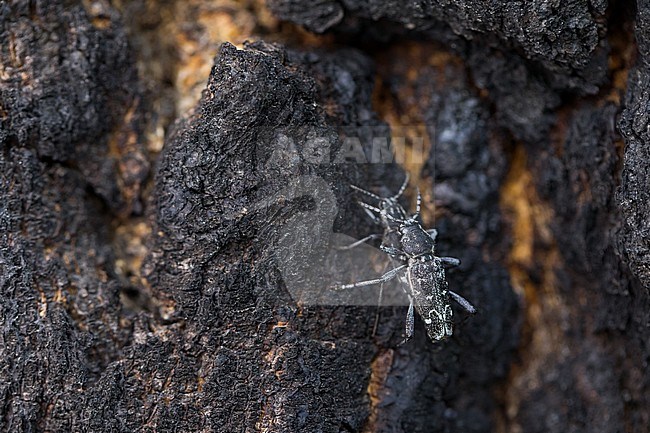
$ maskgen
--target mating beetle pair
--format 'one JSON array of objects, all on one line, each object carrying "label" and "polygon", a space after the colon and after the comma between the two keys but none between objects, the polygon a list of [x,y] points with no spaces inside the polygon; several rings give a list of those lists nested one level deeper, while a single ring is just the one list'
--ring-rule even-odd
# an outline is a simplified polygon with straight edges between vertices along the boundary
[{"label": "mating beetle pair", "polygon": [[421,196],[418,190],[416,213],[409,217],[398,201],[408,185],[408,176],[397,194],[391,197],[382,197],[353,185],[354,189],[378,201],[377,207],[364,202],[358,202],[373,220],[384,227],[383,234],[373,234],[342,249],[353,248],[371,239],[382,239],[381,250],[390,255],[399,266],[387,272],[379,278],[350,284],[335,286],[336,291],[383,283],[400,276],[403,288],[409,299],[409,306],[406,321],[406,333],[404,341],[408,341],[413,335],[414,321],[414,308],[418,313],[424,322],[429,338],[434,342],[441,341],[451,336],[453,332],[453,315],[450,303],[450,297],[471,314],[477,311],[466,299],[449,289],[445,274],[445,267],[451,267],[460,265],[460,260],[452,257],[437,257],[434,250],[437,233],[436,229],[424,230],[418,221],[420,212]]}]

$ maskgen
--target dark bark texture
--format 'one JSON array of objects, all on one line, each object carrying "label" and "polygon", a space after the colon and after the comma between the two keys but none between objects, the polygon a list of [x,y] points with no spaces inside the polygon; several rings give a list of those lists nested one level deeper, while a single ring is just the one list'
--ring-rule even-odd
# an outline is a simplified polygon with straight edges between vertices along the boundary
[{"label": "dark bark texture", "polygon": [[122,349],[131,342],[130,319],[122,314],[118,283],[113,272],[113,255],[109,243],[111,220],[108,211],[123,215],[139,207],[139,186],[146,176],[148,162],[138,143],[137,97],[138,81],[123,29],[112,21],[116,16],[91,17],[80,5],[67,6],[45,2],[5,2],[0,6],[1,72],[0,85],[0,277],[1,303],[0,388],[3,432],[81,431],[88,421],[85,415],[102,421],[104,407],[84,405],[85,391],[101,379],[106,368],[123,357]]},{"label": "dark bark texture", "polygon": [[551,70],[556,70],[565,74],[582,70],[592,61],[595,52],[603,40],[605,26],[601,23],[608,3],[601,1],[558,2],[551,4],[540,1],[491,2],[477,1],[403,1],[389,0],[372,2],[360,0],[325,0],[311,1],[289,0],[268,0],[269,8],[285,19],[290,19],[317,32],[323,32],[349,20],[386,21],[398,24],[409,30],[425,32],[444,25],[455,34],[467,40],[486,38],[499,45],[521,50],[526,58],[539,61]]},{"label": "dark bark texture", "polygon": [[572,2],[518,1],[510,2],[464,1],[414,1],[388,0],[371,2],[360,0],[268,0],[269,7],[280,17],[297,23],[317,32],[336,31],[359,38],[376,38],[385,40],[392,36],[430,39],[443,42],[465,58],[478,86],[489,89],[501,125],[509,129],[515,137],[529,141],[544,141],[554,120],[554,115],[561,102],[558,92],[593,94],[606,82],[608,42],[606,35],[605,10],[607,5],[605,1],[593,2],[587,0]]},{"label": "dark bark texture", "polygon": [[[650,139],[648,135],[650,86],[649,4],[609,5],[601,1],[547,2],[276,0],[258,1],[14,1],[0,3],[0,429],[4,432],[482,432],[642,432],[650,426]],[[357,184],[385,197],[398,190],[407,171],[412,178],[401,203],[412,211],[416,185],[422,193],[422,225],[438,229],[436,255],[461,258],[461,266],[447,271],[449,287],[475,304],[479,313],[470,317],[454,304],[455,335],[443,342],[430,342],[417,316],[414,339],[402,345],[406,306],[375,306],[378,290],[368,289],[365,302],[352,302],[356,295],[342,292],[325,302],[305,301],[329,284],[369,278],[390,268],[377,240],[349,253],[334,252],[330,244],[382,231],[355,201],[373,199],[350,188]],[[207,84],[194,109],[169,124],[204,68]],[[238,48],[220,39],[224,34],[242,40],[257,34],[275,42],[250,42]],[[404,159],[387,157],[377,145],[405,143]],[[215,60],[205,64],[206,39]],[[386,305],[396,286],[386,285]]]}]

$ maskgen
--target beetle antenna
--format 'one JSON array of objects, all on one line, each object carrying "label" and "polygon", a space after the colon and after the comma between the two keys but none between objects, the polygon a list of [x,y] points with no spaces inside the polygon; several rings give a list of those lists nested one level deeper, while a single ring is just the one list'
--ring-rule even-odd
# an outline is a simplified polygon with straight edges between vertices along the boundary
[{"label": "beetle antenna", "polygon": [[351,188],[355,190],[373,198],[379,201],[383,200],[382,197],[380,197],[377,195],[371,192],[354,185],[350,185]]},{"label": "beetle antenna", "polygon": [[404,181],[399,190],[391,199],[396,200],[403,194],[405,190],[408,185],[409,179],[410,179],[410,175],[407,173]]}]

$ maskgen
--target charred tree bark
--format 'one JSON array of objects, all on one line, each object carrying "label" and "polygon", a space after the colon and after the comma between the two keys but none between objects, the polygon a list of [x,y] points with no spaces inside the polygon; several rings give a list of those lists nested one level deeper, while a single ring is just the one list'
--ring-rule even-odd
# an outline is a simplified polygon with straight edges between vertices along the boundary
[{"label": "charred tree bark", "polygon": [[113,270],[114,256],[109,243],[113,215],[127,215],[142,209],[139,190],[148,172],[148,162],[139,141],[140,121],[137,74],[129,54],[127,40],[114,11],[99,11],[92,17],[81,6],[36,2],[4,2],[0,7],[0,172],[0,290],[1,302],[0,365],[2,413],[1,430],[16,432],[51,431],[83,431],[93,422],[106,423],[103,406],[87,406],[86,394],[102,377],[108,367],[124,357],[123,349],[131,344],[133,318],[124,312],[119,299],[120,286]]},{"label": "charred tree bark", "polygon": [[[514,3],[377,1],[333,0],[267,0],[269,10],[282,19],[328,35],[316,37],[274,20],[259,1],[194,0],[187,2],[77,2],[13,1],[0,4],[0,402],[0,431],[441,432],[638,432],[650,425],[648,327],[650,323],[650,211],[647,4],[626,7],[602,2]],[[406,306],[382,306],[375,332],[375,290],[314,301],[325,286],[383,272],[377,241],[335,263],[332,242],[360,238],[380,230],[358,204],[351,183],[388,197],[398,189],[407,170],[412,180],[402,204],[412,210],[416,185],[423,194],[422,225],[439,230],[436,255],[460,257],[462,266],[448,272],[449,287],[476,304],[480,314],[468,317],[456,305],[454,337],[434,345],[417,319],[414,339],[401,346]],[[244,39],[254,33],[276,43],[219,44],[228,37]],[[192,110],[169,125],[176,111],[183,113],[203,78],[202,95]],[[406,143],[396,162],[381,144]],[[141,275],[128,281],[125,267]]]}]

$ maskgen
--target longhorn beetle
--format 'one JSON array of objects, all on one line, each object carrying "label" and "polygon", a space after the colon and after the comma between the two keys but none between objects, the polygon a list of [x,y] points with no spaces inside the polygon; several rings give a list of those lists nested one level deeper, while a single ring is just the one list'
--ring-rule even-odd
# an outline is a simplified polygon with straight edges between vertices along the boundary
[{"label": "longhorn beetle", "polygon": [[424,230],[418,221],[421,207],[421,196],[418,190],[416,210],[415,214],[408,216],[397,200],[405,190],[408,180],[408,176],[396,196],[384,198],[355,186],[354,189],[378,200],[378,208],[363,202],[358,202],[373,219],[384,227],[384,235],[371,235],[342,249],[354,248],[364,242],[382,236],[381,250],[401,264],[383,275],[379,278],[350,284],[335,286],[336,291],[371,285],[381,284],[399,276],[403,283],[404,289],[409,299],[409,305],[406,321],[405,343],[413,336],[414,308],[423,320],[429,337],[434,342],[441,341],[451,336],[453,331],[453,314],[450,303],[450,297],[472,315],[477,311],[472,304],[460,295],[448,289],[448,284],[444,273],[445,266],[450,267],[459,266],[460,260],[456,258],[435,256],[435,240],[438,232],[434,229]]}]

